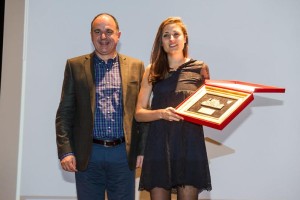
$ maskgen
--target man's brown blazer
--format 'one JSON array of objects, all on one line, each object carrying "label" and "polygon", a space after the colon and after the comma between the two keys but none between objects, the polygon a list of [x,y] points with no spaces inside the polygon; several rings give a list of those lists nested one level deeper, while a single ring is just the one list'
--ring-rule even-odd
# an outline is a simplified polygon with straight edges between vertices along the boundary
[{"label": "man's brown blazer", "polygon": [[[91,152],[93,136],[93,131],[95,104],[95,76],[93,64],[93,59],[94,53],[89,54],[69,59],[67,61],[64,74],[64,78],[60,102],[56,116],[56,131],[58,154],[59,159],[60,157],[72,152],[76,158],[77,169],[81,171],[86,170]],[[135,121],[134,116],[137,98],[141,83],[144,70],[144,63],[140,60],[120,54],[118,54],[120,67],[123,101],[123,125],[128,161],[130,169],[135,169],[136,158],[139,153],[138,138],[138,123]]]}]

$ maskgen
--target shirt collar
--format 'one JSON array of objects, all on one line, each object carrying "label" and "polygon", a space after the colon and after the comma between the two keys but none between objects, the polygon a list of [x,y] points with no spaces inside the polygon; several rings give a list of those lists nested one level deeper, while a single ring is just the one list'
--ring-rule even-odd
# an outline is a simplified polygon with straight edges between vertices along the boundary
[{"label": "shirt collar", "polygon": [[[104,60],[103,60],[95,54],[94,55],[94,60],[98,63],[102,64],[106,64]],[[117,55],[113,58],[107,60],[107,64],[111,65],[112,64],[118,61],[117,60],[118,55],[116,54]]]}]

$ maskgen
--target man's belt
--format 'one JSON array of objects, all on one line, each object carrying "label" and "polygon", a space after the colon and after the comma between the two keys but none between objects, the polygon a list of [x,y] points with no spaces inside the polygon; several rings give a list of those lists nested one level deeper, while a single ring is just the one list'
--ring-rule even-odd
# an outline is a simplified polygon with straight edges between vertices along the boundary
[{"label": "man's belt", "polygon": [[94,143],[102,145],[106,147],[111,147],[119,145],[125,142],[125,138],[123,137],[113,140],[107,140],[93,139],[93,143]]}]

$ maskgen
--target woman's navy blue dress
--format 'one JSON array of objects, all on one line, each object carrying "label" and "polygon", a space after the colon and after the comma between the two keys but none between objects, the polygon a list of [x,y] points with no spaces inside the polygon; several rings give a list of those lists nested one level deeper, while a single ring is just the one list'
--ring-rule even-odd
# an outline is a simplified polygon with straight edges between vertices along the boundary
[{"label": "woman's navy blue dress", "polygon": [[[192,185],[200,190],[211,190],[211,183],[209,167],[204,137],[203,126],[185,121],[169,121],[161,119],[150,123],[144,155],[144,158],[139,188],[141,190],[150,190],[156,187],[160,187],[174,191],[178,186]],[[204,79],[200,73],[204,63],[201,61],[191,60],[178,68],[177,71],[171,72],[167,78],[156,83],[153,87],[153,97],[151,105],[151,109],[162,109],[168,107],[175,107],[193,93],[204,83]]]}]

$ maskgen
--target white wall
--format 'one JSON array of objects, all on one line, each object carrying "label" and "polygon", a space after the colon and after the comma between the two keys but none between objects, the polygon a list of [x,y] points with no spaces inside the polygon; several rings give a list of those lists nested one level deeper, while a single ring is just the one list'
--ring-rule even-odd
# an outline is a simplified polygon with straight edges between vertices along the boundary
[{"label": "white wall", "polygon": [[5,2],[5,18],[3,39],[2,72],[0,104],[0,200],[7,200],[16,199],[18,187],[17,183],[19,179],[18,174],[18,161],[21,121],[21,115],[22,83],[23,47],[23,42],[24,10],[24,1],[11,0]]},{"label": "white wall", "polygon": [[[256,94],[253,102],[244,110],[222,131],[215,130],[206,127],[207,145],[210,162],[213,190],[199,195],[200,199],[223,200],[238,200],[242,199],[261,200],[295,200],[300,194],[298,187],[300,183],[300,166],[299,153],[300,131],[298,114],[300,110],[298,104],[300,82],[298,78],[300,63],[299,59],[300,45],[300,2],[296,0],[231,0],[221,1],[211,0],[161,1],[157,0],[145,1],[132,0],[124,1],[111,0],[107,1],[91,0],[87,1],[73,0],[25,0],[25,23],[24,32],[22,26],[9,33],[5,32],[5,44],[9,46],[15,42],[9,35],[19,31],[25,34],[24,58],[22,68],[14,63],[16,59],[22,59],[21,55],[7,54],[8,50],[4,48],[3,70],[2,74],[0,135],[2,139],[9,135],[10,140],[1,140],[1,163],[9,157],[4,151],[17,149],[11,147],[18,138],[11,141],[11,135],[19,136],[21,152],[19,166],[21,170],[19,176],[20,196],[16,190],[17,199],[75,199],[74,175],[60,170],[56,152],[54,119],[60,96],[64,67],[67,58],[91,52],[92,46],[89,33],[91,21],[96,14],[106,12],[113,14],[119,21],[122,34],[118,49],[122,53],[137,57],[148,63],[153,40],[157,29],[162,20],[169,16],[181,16],[188,27],[190,42],[190,56],[196,59],[202,59],[209,65],[212,79],[236,80],[285,87],[287,92],[283,94]],[[19,114],[8,118],[7,114],[16,106],[15,100],[22,102]],[[20,85],[23,68],[23,91],[16,89],[9,84],[12,80]],[[3,173],[1,168],[1,178],[16,178]],[[17,50],[22,50],[24,44],[18,43]],[[5,11],[15,13],[14,6]],[[1,197],[9,193],[5,190],[1,191]],[[16,94],[11,95],[11,88]],[[11,162],[12,168],[16,164]]]}]

